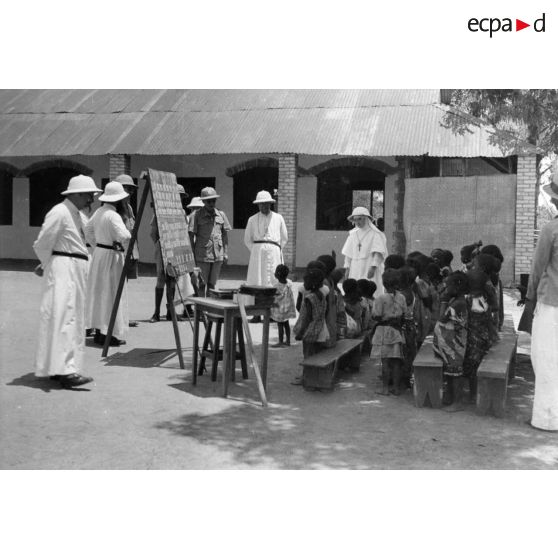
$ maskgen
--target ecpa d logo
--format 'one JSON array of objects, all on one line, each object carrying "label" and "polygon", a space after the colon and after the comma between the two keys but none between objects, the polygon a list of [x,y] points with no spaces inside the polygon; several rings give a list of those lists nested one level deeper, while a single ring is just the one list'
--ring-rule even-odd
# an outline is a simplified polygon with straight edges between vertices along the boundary
[{"label": "ecpa d logo", "polygon": [[[513,27],[513,18],[472,18],[468,20],[468,30],[472,32],[488,32],[491,39],[493,34],[499,32],[507,32],[520,31],[529,27],[532,25],[519,19],[515,18],[515,28]],[[545,12],[542,16],[534,21],[532,27],[535,32],[545,32]]]}]

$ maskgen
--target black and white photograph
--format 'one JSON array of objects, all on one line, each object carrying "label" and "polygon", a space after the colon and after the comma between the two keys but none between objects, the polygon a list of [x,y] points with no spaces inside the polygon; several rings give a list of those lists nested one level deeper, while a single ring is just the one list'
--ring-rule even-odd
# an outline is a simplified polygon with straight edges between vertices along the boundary
[{"label": "black and white photograph", "polygon": [[[553,469],[558,461],[558,442],[545,433],[558,430],[558,383],[553,309],[556,299],[553,254],[558,177],[552,163],[558,140],[558,90],[373,89],[369,90],[1,90],[2,242],[3,356],[2,467],[18,469]],[[520,331],[520,318],[534,323]],[[59,424],[56,440],[47,436]]]},{"label": "black and white photograph", "polygon": [[[499,3],[493,12],[476,3],[458,7],[455,17],[438,12],[427,20],[440,33],[421,40],[419,8],[410,7],[406,18],[386,6],[365,11],[374,39],[368,51],[366,19],[352,20],[347,12],[365,4],[354,1],[340,17],[329,1],[319,10],[287,2],[265,20],[255,15],[256,3],[242,1],[236,6],[180,8],[188,23],[180,37],[177,5],[142,28],[118,25],[129,13],[115,6],[115,25],[90,40],[114,39],[115,50],[97,47],[72,27],[42,50],[37,41],[21,47],[21,75],[16,58],[7,56],[0,94],[0,478],[14,511],[9,523],[22,525],[25,501],[61,536],[72,535],[58,554],[49,542],[44,555],[81,555],[73,537],[100,513],[109,531],[82,554],[98,556],[105,541],[119,555],[278,555],[315,553],[357,555],[367,550],[366,537],[386,522],[386,535],[405,538],[401,551],[410,553],[414,539],[421,555],[440,556],[457,543],[451,518],[464,527],[462,557],[507,529],[516,506],[518,518],[534,507],[538,515],[525,519],[525,529],[548,524],[543,495],[558,466],[558,91],[550,46],[557,46],[553,15],[547,7]],[[434,551],[420,520],[439,515],[443,541]],[[164,532],[181,524],[195,540],[176,549]],[[27,556],[38,548],[11,535],[7,556]],[[531,52],[548,51],[548,63],[521,76]],[[545,536],[533,547],[505,542],[506,551],[545,552]],[[171,523],[156,517],[152,537],[144,531],[158,505]],[[126,518],[127,539],[114,525],[118,505]],[[208,44],[210,26],[193,29],[198,22],[214,22],[219,39]],[[338,43],[325,31],[351,21]],[[377,548],[381,555],[399,555],[385,539]],[[494,504],[501,516],[492,528],[487,522]],[[85,51],[62,54],[81,39]],[[348,541],[336,531],[359,531]],[[225,22],[241,21],[237,34]],[[102,22],[100,8],[88,25]],[[336,541],[326,545],[330,528]]]}]

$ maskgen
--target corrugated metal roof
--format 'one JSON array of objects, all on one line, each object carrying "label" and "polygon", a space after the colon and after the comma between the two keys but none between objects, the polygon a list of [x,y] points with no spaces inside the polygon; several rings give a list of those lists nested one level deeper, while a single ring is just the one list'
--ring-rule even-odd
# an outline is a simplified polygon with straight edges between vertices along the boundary
[{"label": "corrugated metal roof", "polygon": [[494,133],[487,127],[472,125],[470,134],[457,135],[442,125],[448,106],[438,104],[439,90],[20,90],[1,90],[0,95],[0,156],[39,156],[104,155],[110,153],[157,155],[294,152],[302,154],[371,156],[422,155],[446,157],[508,156],[490,141]]}]

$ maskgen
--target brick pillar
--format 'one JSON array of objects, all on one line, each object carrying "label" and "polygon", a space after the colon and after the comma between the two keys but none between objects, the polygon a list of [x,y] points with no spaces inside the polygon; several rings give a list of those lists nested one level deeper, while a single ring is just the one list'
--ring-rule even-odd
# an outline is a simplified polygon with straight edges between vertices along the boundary
[{"label": "brick pillar", "polygon": [[516,205],[515,259],[515,278],[517,282],[521,274],[529,274],[534,247],[534,236],[537,194],[537,166],[536,155],[519,155],[517,166]]},{"label": "brick pillar", "polygon": [[278,206],[277,210],[283,217],[285,221],[288,233],[288,241],[284,249],[283,253],[285,264],[293,271],[295,267],[296,259],[297,213],[297,176],[298,156],[294,154],[284,154],[279,156],[278,185]]},{"label": "brick pillar", "polygon": [[405,157],[397,158],[398,166],[397,177],[394,186],[394,198],[393,221],[394,223],[391,249],[388,245],[388,251],[395,254],[406,255],[406,239],[404,229],[404,210],[405,188],[405,178],[410,178],[410,167],[408,159]]},{"label": "brick pillar", "polygon": [[129,155],[113,154],[109,154],[109,176],[110,180],[112,180],[121,174],[131,175],[131,164]]}]

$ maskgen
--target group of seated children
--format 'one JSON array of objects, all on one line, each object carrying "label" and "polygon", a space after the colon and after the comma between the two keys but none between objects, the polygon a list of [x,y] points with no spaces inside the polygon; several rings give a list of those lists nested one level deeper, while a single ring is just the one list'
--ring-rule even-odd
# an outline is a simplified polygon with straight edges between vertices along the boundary
[{"label": "group of seated children", "polygon": [[[399,395],[403,390],[412,386],[412,365],[416,355],[427,335],[434,335],[434,350],[442,360],[446,384],[444,402],[448,411],[463,410],[465,387],[468,382],[470,398],[474,399],[476,392],[476,373],[482,359],[498,335],[503,323],[503,294],[499,273],[503,260],[502,252],[494,245],[483,246],[479,243],[463,246],[461,253],[462,268],[455,272],[452,268],[453,255],[450,251],[438,248],[428,256],[420,252],[412,252],[405,257],[393,254],[386,258],[382,277],[384,293],[374,297],[376,285],[368,279],[345,279],[340,290],[339,284],[346,270],[336,267],[335,255],[322,255],[307,265],[296,303],[291,282],[287,278],[289,271],[283,264],[277,267],[276,304],[272,310],[272,317],[279,325],[279,346],[290,345],[289,319],[296,316],[295,307],[299,314],[294,329],[295,339],[302,340],[303,354],[305,358],[334,345],[338,339],[362,337],[361,354],[351,355],[345,360],[344,367],[358,369],[362,355],[382,360],[381,386],[377,392],[382,395]],[[301,383],[298,377],[294,383]]]}]

